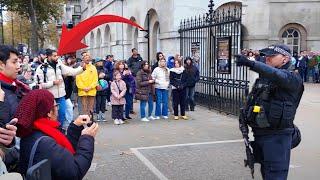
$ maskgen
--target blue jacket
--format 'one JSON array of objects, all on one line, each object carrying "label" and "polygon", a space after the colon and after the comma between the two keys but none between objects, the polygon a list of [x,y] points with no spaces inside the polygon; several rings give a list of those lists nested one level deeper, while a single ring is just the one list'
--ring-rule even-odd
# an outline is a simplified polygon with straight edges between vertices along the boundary
[{"label": "blue jacket", "polygon": [[104,64],[105,75],[106,74],[110,77],[108,77],[110,80],[111,82],[113,79],[113,72],[114,68],[112,62],[109,61],[105,61]]},{"label": "blue jacket", "polygon": [[307,67],[307,62],[308,58],[307,57],[303,57],[300,61],[298,57],[298,61],[296,63],[296,68],[301,69],[306,69]]},{"label": "blue jacket", "polygon": [[136,83],[135,79],[133,75],[123,75],[121,72],[122,78],[122,80],[126,83],[126,87],[127,89],[126,93],[135,94],[136,90]]},{"label": "blue jacket", "polygon": [[194,87],[196,84],[200,79],[200,74],[198,68],[194,65],[192,64],[190,67],[186,65],[185,64],[185,68],[186,66],[185,71],[186,76],[185,81],[186,81],[185,83],[187,87]]},{"label": "blue jacket", "polygon": [[170,69],[175,67],[174,62],[174,57],[173,56],[169,56],[168,59],[167,63],[167,67]]},{"label": "blue jacket", "polygon": [[[39,162],[44,159],[50,159],[51,165],[51,175],[53,180],[79,180],[83,178],[87,172],[90,167],[93,158],[94,148],[94,137],[86,135],[81,135],[82,127],[78,127],[72,123],[71,123],[68,129],[68,133],[67,137],[76,151],[74,155],[64,148],[56,143],[54,139],[50,137],[42,139],[39,143],[35,154],[34,159],[33,165]],[[21,139],[20,150],[20,166],[22,174],[26,174],[27,169],[31,150],[36,140],[42,136],[46,135],[39,131],[35,131],[30,135]]]}]

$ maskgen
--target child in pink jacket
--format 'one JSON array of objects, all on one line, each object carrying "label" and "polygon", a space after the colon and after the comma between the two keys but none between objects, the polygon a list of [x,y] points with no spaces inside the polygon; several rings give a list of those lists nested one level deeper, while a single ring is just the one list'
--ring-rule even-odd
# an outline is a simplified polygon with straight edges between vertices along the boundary
[{"label": "child in pink jacket", "polygon": [[119,71],[115,71],[113,76],[114,81],[111,84],[111,92],[112,94],[110,100],[111,98],[112,110],[112,119],[114,119],[114,123],[115,125],[119,125],[124,123],[122,119],[123,119],[123,107],[126,103],[125,97],[124,97],[126,93],[126,85],[124,81],[123,81],[121,77],[121,73]]}]

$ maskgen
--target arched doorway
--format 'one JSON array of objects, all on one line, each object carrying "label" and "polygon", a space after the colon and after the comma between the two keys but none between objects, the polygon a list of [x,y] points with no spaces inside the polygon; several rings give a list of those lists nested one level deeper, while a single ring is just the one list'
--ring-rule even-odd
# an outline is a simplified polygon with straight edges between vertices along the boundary
[{"label": "arched doorway", "polygon": [[[127,28],[127,40],[126,38],[127,42],[126,49],[128,49],[124,52],[128,53],[125,55],[130,56],[131,56],[131,50],[132,48],[136,48],[139,49],[138,46],[138,28],[134,27],[130,25],[128,25]],[[135,17],[131,17],[130,20],[134,22],[137,22]]]},{"label": "arched doorway", "polygon": [[101,36],[101,32],[99,28],[97,32],[96,45],[96,57],[101,57],[101,45],[102,41]]},{"label": "arched doorway", "polygon": [[[131,45],[130,49],[131,47],[131,49],[134,48],[138,48],[137,37],[138,39],[138,28],[128,25],[127,30],[127,40]],[[130,20],[134,22],[137,22],[135,17],[131,17]]]},{"label": "arched doorway", "polygon": [[111,44],[110,46],[111,40],[111,36],[110,29],[109,25],[106,25],[104,32],[104,42],[103,55],[107,55],[111,54]]},{"label": "arched doorway", "polygon": [[155,56],[156,53],[160,51],[161,51],[160,35],[160,26],[158,20],[154,25],[152,29],[153,29],[151,37],[152,37],[152,41],[151,41],[153,46],[152,53]]},{"label": "arched doorway", "polygon": [[138,29],[136,28],[135,27],[134,32],[132,36],[132,48],[138,48]]},{"label": "arched doorway", "polygon": [[95,46],[94,39],[94,34],[95,33],[91,32],[90,37],[90,52],[93,56],[94,52],[94,48]]},{"label": "arched doorway", "polygon": [[[157,58],[155,57],[158,50],[159,52],[161,49],[160,30],[160,24],[158,15],[155,9],[150,9],[147,14],[146,17],[144,25],[145,29],[149,29],[149,35],[150,47],[149,51],[150,55],[150,61],[154,60]],[[148,51],[147,47],[146,50],[146,56],[148,52]],[[148,21],[149,19],[149,28],[148,25]],[[149,14],[149,18],[148,19],[148,14]]]}]

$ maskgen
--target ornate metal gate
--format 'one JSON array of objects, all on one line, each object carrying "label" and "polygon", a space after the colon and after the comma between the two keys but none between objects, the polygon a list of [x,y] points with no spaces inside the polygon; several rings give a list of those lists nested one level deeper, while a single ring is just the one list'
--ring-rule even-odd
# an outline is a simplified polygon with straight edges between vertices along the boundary
[{"label": "ornate metal gate", "polygon": [[241,6],[235,6],[220,10],[213,10],[214,5],[212,0],[210,0],[209,11],[206,15],[183,20],[180,25],[179,33],[180,33],[180,52],[184,57],[188,56],[192,57],[197,64],[200,72],[200,81],[197,83],[195,97],[197,102],[212,109],[215,109],[221,112],[237,115],[239,112],[239,108],[243,102],[243,98],[248,91],[247,68],[243,67],[237,67],[234,62],[234,55],[240,53],[242,44],[241,37]]}]

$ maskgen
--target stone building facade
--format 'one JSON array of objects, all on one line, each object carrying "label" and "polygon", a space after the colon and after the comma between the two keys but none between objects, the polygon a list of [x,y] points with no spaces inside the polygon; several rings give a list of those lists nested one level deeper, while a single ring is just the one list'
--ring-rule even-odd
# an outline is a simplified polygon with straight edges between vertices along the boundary
[{"label": "stone building facade", "polygon": [[[228,6],[242,5],[242,32],[243,48],[259,49],[273,43],[282,42],[288,44],[294,51],[311,50],[315,51],[320,50],[320,0],[218,0],[214,0],[214,9],[224,8]],[[123,0],[77,0],[81,7],[81,20],[83,20],[96,15],[109,14],[119,15],[134,21],[146,29],[148,29],[148,13],[149,15],[150,45],[150,60],[154,60],[157,51],[161,51],[168,55],[171,55],[180,52],[180,43],[178,31],[181,19],[201,15],[208,12],[208,8],[209,0]],[[86,48],[92,53],[93,57],[104,57],[108,54],[114,54],[117,59],[126,59],[130,56],[132,48],[137,48],[144,59],[147,59],[148,50],[147,41],[145,37],[146,33],[125,24],[115,23],[104,24],[94,29],[85,37],[84,42],[90,47]]]}]

